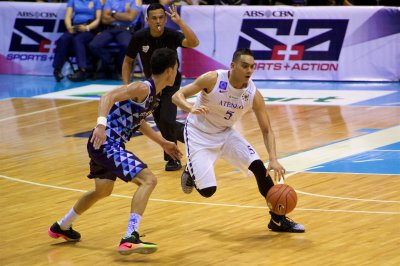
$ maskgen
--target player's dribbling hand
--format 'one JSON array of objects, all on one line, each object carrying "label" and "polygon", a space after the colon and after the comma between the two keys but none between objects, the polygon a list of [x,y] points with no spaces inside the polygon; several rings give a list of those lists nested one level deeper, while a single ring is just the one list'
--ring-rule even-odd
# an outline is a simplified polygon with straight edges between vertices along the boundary
[{"label": "player's dribbling hand", "polygon": [[270,161],[267,170],[267,175],[269,174],[272,169],[274,173],[273,179],[274,177],[275,182],[279,182],[277,183],[283,182],[285,178],[284,176],[286,172],[285,168],[275,159],[271,160]]},{"label": "player's dribbling hand", "polygon": [[167,154],[173,159],[175,160],[179,160],[181,159],[183,155],[176,144],[173,142],[167,141],[162,144],[162,147]]},{"label": "player's dribbling hand", "polygon": [[106,140],[106,136],[105,131],[106,127],[103,125],[97,125],[93,132],[92,136],[90,140],[90,141],[93,145],[93,146],[96,150],[100,148],[101,144],[102,146]]},{"label": "player's dribbling hand", "polygon": [[191,109],[190,113],[198,115],[203,115],[208,113],[209,112],[209,108],[205,106],[202,105],[197,107],[193,106]]}]

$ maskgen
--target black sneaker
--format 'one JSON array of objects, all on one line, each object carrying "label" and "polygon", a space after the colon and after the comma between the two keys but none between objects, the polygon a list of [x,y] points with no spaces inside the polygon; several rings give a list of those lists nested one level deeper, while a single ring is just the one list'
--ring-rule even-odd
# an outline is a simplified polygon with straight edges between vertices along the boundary
[{"label": "black sneaker", "polygon": [[140,239],[138,232],[134,231],[129,237],[123,237],[118,248],[118,252],[123,255],[128,255],[132,253],[148,254],[153,253],[157,251],[158,247],[156,244],[148,242],[142,242]]},{"label": "black sneaker", "polygon": [[181,176],[181,187],[183,192],[187,194],[190,194],[195,186],[195,185],[194,181],[186,167]]},{"label": "black sneaker", "polygon": [[61,237],[65,239],[67,241],[75,242],[80,241],[81,236],[80,233],[72,229],[72,225],[68,230],[62,230],[57,222],[55,222],[48,230],[48,232],[49,236],[53,238],[57,238]]},{"label": "black sneaker", "polygon": [[305,232],[305,227],[301,224],[295,223],[294,221],[289,218],[285,216],[283,216],[279,221],[275,220],[272,217],[268,225],[268,227],[271,231],[280,232],[284,232],[301,233]]},{"label": "black sneaker", "polygon": [[165,167],[165,171],[176,171],[181,169],[182,167],[181,162],[178,160],[169,159]]},{"label": "black sneaker", "polygon": [[54,76],[57,82],[60,82],[64,77],[61,72],[61,70],[57,69],[55,69],[53,73]]}]

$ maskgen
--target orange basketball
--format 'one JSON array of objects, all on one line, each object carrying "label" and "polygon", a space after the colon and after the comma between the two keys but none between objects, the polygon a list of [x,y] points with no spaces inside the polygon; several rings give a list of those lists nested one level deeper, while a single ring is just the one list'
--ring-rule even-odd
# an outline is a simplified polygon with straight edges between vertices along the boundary
[{"label": "orange basketball", "polygon": [[274,213],[280,215],[285,215],[291,212],[296,207],[297,201],[297,194],[293,188],[286,184],[277,184],[272,187],[268,192],[266,198],[267,204],[270,210]]}]

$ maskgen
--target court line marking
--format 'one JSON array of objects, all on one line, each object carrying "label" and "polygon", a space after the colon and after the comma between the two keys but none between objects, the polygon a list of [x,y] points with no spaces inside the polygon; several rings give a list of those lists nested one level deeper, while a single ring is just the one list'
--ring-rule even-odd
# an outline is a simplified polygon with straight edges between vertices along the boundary
[{"label": "court line marking", "polygon": [[[313,89],[285,88],[274,88],[274,86],[266,85],[267,86],[261,85],[257,87],[266,100],[264,101],[270,105],[301,105],[334,106],[350,106],[367,101],[374,101],[374,99],[385,96],[392,97],[396,100],[395,96],[398,91],[394,88],[382,88],[374,90],[361,90],[349,88],[343,89],[335,89],[317,88]],[[114,84],[109,84],[91,83],[79,87],[69,88],[62,90],[33,96],[34,98],[55,99],[69,99],[84,100],[96,98],[97,99],[106,92],[118,86]],[[325,101],[317,101],[318,98],[325,98],[330,96],[334,96],[331,100]],[[189,97],[188,101],[191,102],[197,97]],[[275,98],[274,100],[268,101],[269,96]]]},{"label": "court line marking", "polygon": [[[384,173],[375,173],[357,172],[342,172],[324,171],[316,171],[308,172],[310,170],[315,170],[313,169],[315,168],[311,168],[306,170],[308,171],[304,173],[316,174],[319,173],[332,174],[336,174],[344,176],[345,175],[366,175],[383,176],[381,177],[388,176],[400,176],[400,175],[396,173],[392,174]],[[300,172],[295,172],[298,173],[302,173]],[[345,177],[343,178],[347,178],[349,177]],[[319,168],[317,168],[314,169],[318,169]]]},{"label": "court line marking", "polygon": [[[321,168],[321,164],[330,162],[364,152],[374,150],[380,147],[386,146],[400,141],[400,126],[395,126],[393,127],[373,132],[363,135],[347,139],[320,147],[278,159],[290,173],[285,175],[285,180],[280,179],[277,183],[282,184],[291,176],[308,171],[309,170]],[[381,202],[380,200],[367,200],[334,196],[322,195],[301,191],[296,189],[297,193],[316,197],[340,199],[358,201]],[[390,201],[398,204],[400,201]],[[266,165],[267,168],[268,161]]]},{"label": "court line marking", "polygon": [[[390,200],[386,200],[368,199],[364,199],[345,197],[333,196],[317,194],[313,193],[306,192],[295,189],[296,193],[305,195],[323,198],[327,198],[345,200],[355,201],[370,202],[389,203],[400,203],[400,201]],[[289,177],[296,174],[300,173],[301,172],[296,172],[288,174],[285,176],[285,180]],[[279,180],[278,184],[283,184],[284,182],[284,180]]]},{"label": "court line marking", "polygon": [[[391,128],[385,129],[342,141],[329,145],[310,150],[283,158],[279,160],[285,165],[289,163],[289,167],[296,165],[294,172],[286,176],[287,178],[298,173],[303,172],[309,168],[315,167],[320,164],[339,159],[359,153],[371,150],[400,141],[400,126],[396,126]],[[153,201],[159,201],[194,204],[220,206],[228,206],[244,208],[267,208],[263,207],[211,203],[205,203],[182,201],[155,199],[149,199]],[[321,195],[296,190],[298,193],[318,197],[360,201],[369,202],[385,202],[398,203],[399,201],[370,200]],[[93,101],[83,101],[75,103],[24,114],[3,119],[0,120],[0,122],[6,121],[12,119],[63,108],[85,103],[91,102]],[[74,191],[87,192],[84,190],[72,189],[32,182],[0,175],[0,177],[11,180],[47,187]],[[126,196],[116,194],[111,194],[114,196],[131,198]],[[312,209],[318,211],[339,211],[337,210],[326,210]],[[351,212],[365,212],[363,211],[348,211]],[[321,154],[326,154],[330,156],[321,156]],[[400,214],[396,212],[388,212],[394,214]],[[377,212],[366,212],[369,213],[379,213]],[[293,169],[288,168],[293,172]],[[301,210],[301,208],[296,209]]]},{"label": "court line marking", "polygon": [[297,190],[296,191],[297,193],[311,196],[323,198],[327,198],[344,200],[359,201],[365,202],[369,202],[388,203],[400,203],[400,201],[390,200],[382,200],[370,199],[366,199],[352,198],[346,197],[330,196],[317,194],[305,192]]},{"label": "court line marking", "polygon": [[23,114],[0,119],[0,122],[2,122],[10,120],[19,118],[28,116],[37,114],[55,110],[65,108],[90,102],[95,102],[92,100],[90,101],[80,101],[75,103],[69,104],[64,105],[50,108],[32,112]]},{"label": "court line marking", "polygon": [[357,163],[372,162],[378,161],[382,161],[385,159],[377,158],[376,159],[372,159],[360,160],[355,160],[351,162]]},{"label": "court line marking", "polygon": [[[267,209],[267,206],[256,206],[242,205],[232,204],[214,203],[198,202],[186,201],[172,200],[158,199],[150,198],[149,201],[162,202],[183,204],[204,205],[209,206],[232,207],[252,209]],[[3,175],[0,175],[0,178],[2,178],[21,183],[31,184],[32,185],[50,188],[71,191],[84,193],[88,190],[76,189],[70,188],[52,185],[44,184],[36,182],[28,181]],[[323,212],[340,212],[355,213],[378,214],[389,214],[400,215],[400,212],[393,212],[371,211],[349,210],[330,210],[322,209],[300,208],[296,208],[296,210],[308,211]],[[371,200],[367,200],[346,198],[342,198],[338,197],[338,199],[344,199],[364,201],[372,201],[382,203],[400,203],[400,201]],[[117,194],[112,194],[109,196],[131,199],[133,196],[128,196]],[[324,196],[329,198],[331,196]]]},{"label": "court line marking", "polygon": [[375,149],[395,143],[400,142],[400,125],[365,134],[328,145],[320,147],[284,157],[279,159],[280,163],[285,166],[286,170],[292,172],[303,172],[310,168],[326,163],[330,162],[364,152],[370,151]]}]

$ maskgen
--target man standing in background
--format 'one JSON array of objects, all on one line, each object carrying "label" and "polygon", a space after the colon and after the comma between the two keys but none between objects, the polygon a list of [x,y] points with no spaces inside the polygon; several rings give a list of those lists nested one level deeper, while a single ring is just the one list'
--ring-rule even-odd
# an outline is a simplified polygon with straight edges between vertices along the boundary
[{"label": "man standing in background", "polygon": [[[151,56],[156,49],[165,47],[176,50],[178,47],[193,48],[198,46],[199,41],[196,35],[180,17],[174,5],[169,8],[169,13],[160,3],[151,3],[147,9],[147,17],[148,27],[140,30],[134,33],[128,47],[122,68],[122,77],[124,84],[129,84],[130,79],[135,58],[139,53],[146,79],[151,76],[150,63]],[[177,107],[172,102],[171,98],[174,93],[179,90],[181,82],[181,74],[178,72],[173,86],[165,88],[160,97],[159,105],[153,113],[154,120],[163,137],[168,140],[176,143],[178,140],[183,142],[183,124],[176,121]],[[165,167],[165,171],[175,171],[182,168],[180,161],[171,158],[164,152],[164,160],[168,162]],[[170,16],[171,20],[178,25],[182,32],[170,29],[165,27],[167,20],[167,15]]]}]

